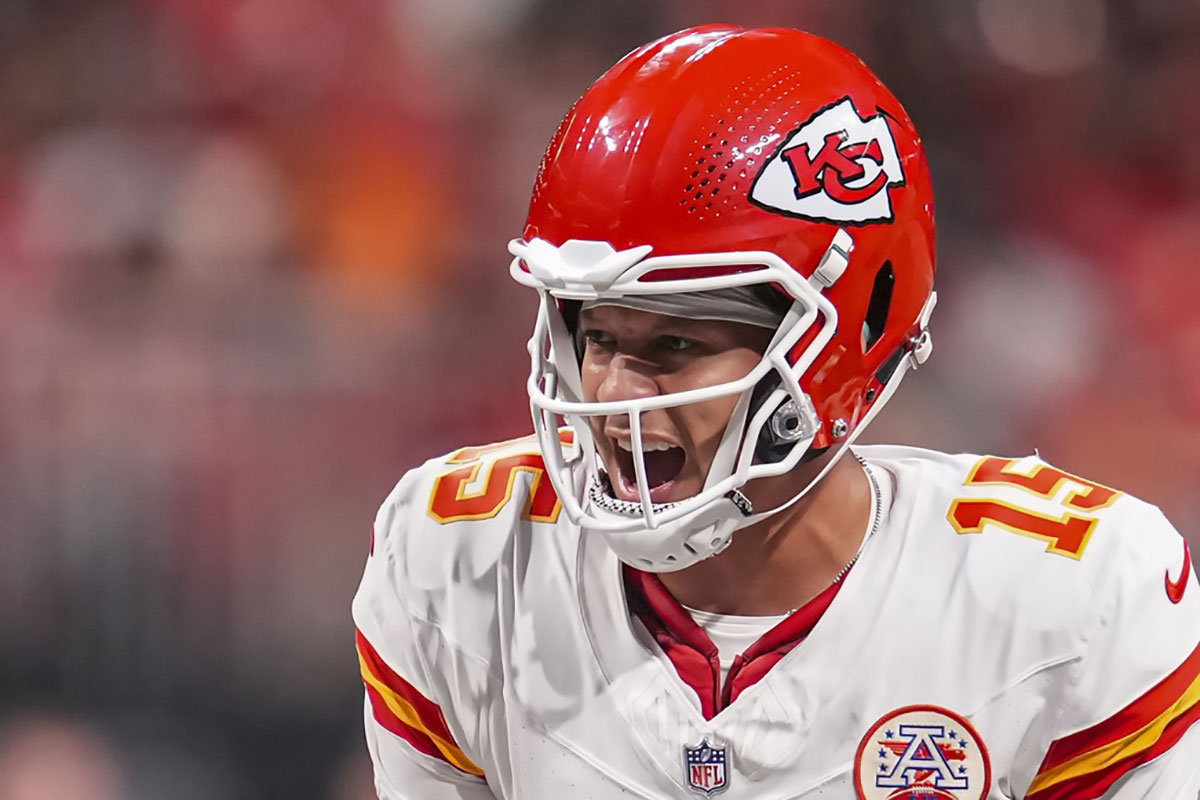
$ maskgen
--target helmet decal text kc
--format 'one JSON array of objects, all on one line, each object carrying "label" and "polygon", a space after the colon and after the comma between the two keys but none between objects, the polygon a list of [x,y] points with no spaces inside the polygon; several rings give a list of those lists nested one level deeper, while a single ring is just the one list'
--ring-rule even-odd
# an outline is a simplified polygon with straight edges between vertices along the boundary
[{"label": "helmet decal text kc", "polygon": [[905,177],[895,141],[886,115],[882,112],[866,119],[862,118],[848,96],[820,110],[789,135],[759,173],[750,192],[750,200],[763,208],[815,221],[848,224],[892,222],[894,218],[889,191],[891,187],[904,185]]}]

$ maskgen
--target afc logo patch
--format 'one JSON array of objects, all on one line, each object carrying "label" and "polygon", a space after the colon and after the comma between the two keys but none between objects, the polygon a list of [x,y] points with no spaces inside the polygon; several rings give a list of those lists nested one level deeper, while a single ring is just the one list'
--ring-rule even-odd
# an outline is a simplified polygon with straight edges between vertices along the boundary
[{"label": "afc logo patch", "polygon": [[894,221],[890,193],[892,187],[905,185],[905,177],[888,117],[882,111],[867,119],[862,118],[848,96],[820,110],[789,135],[755,178],[749,197],[752,202],[767,209],[819,222],[862,224]]},{"label": "afc logo patch", "polygon": [[989,792],[991,778],[990,759],[981,737],[963,717],[947,709],[930,705],[913,705],[897,709],[885,715],[870,728],[859,744],[854,763],[855,786],[859,800],[984,800]]},{"label": "afc logo patch", "polygon": [[698,746],[684,746],[684,756],[687,787],[696,792],[709,796],[719,793],[728,788],[727,756],[726,747],[713,747],[705,737]]}]

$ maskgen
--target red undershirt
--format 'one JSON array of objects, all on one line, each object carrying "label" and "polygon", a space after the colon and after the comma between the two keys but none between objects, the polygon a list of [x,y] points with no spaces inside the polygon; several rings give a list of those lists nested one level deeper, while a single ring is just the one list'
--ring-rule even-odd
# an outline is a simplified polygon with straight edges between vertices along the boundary
[{"label": "red undershirt", "polygon": [[767,632],[734,660],[722,688],[718,649],[703,629],[667,590],[657,575],[623,565],[625,592],[630,609],[655,639],[677,671],[681,679],[697,693],[705,719],[710,719],[735,700],[745,689],[758,681],[783,657],[806,638],[830,605],[843,584],[844,579],[832,585]]}]

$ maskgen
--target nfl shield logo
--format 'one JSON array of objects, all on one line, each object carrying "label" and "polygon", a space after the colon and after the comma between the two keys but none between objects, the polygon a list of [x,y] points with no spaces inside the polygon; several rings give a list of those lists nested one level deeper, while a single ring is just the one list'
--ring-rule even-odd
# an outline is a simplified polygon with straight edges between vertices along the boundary
[{"label": "nfl shield logo", "polygon": [[705,738],[698,746],[684,746],[687,786],[694,791],[710,796],[723,791],[728,787],[727,756],[725,747],[713,747]]}]

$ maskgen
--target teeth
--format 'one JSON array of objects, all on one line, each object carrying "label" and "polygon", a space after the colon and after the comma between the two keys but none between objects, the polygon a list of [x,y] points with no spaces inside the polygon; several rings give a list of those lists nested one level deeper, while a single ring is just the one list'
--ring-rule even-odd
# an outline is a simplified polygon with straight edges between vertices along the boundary
[{"label": "teeth", "polygon": [[[665,451],[673,448],[673,446],[665,442],[649,441],[643,441],[643,447],[644,451]],[[624,440],[615,440],[618,447],[629,452],[633,452],[632,442]]]}]

